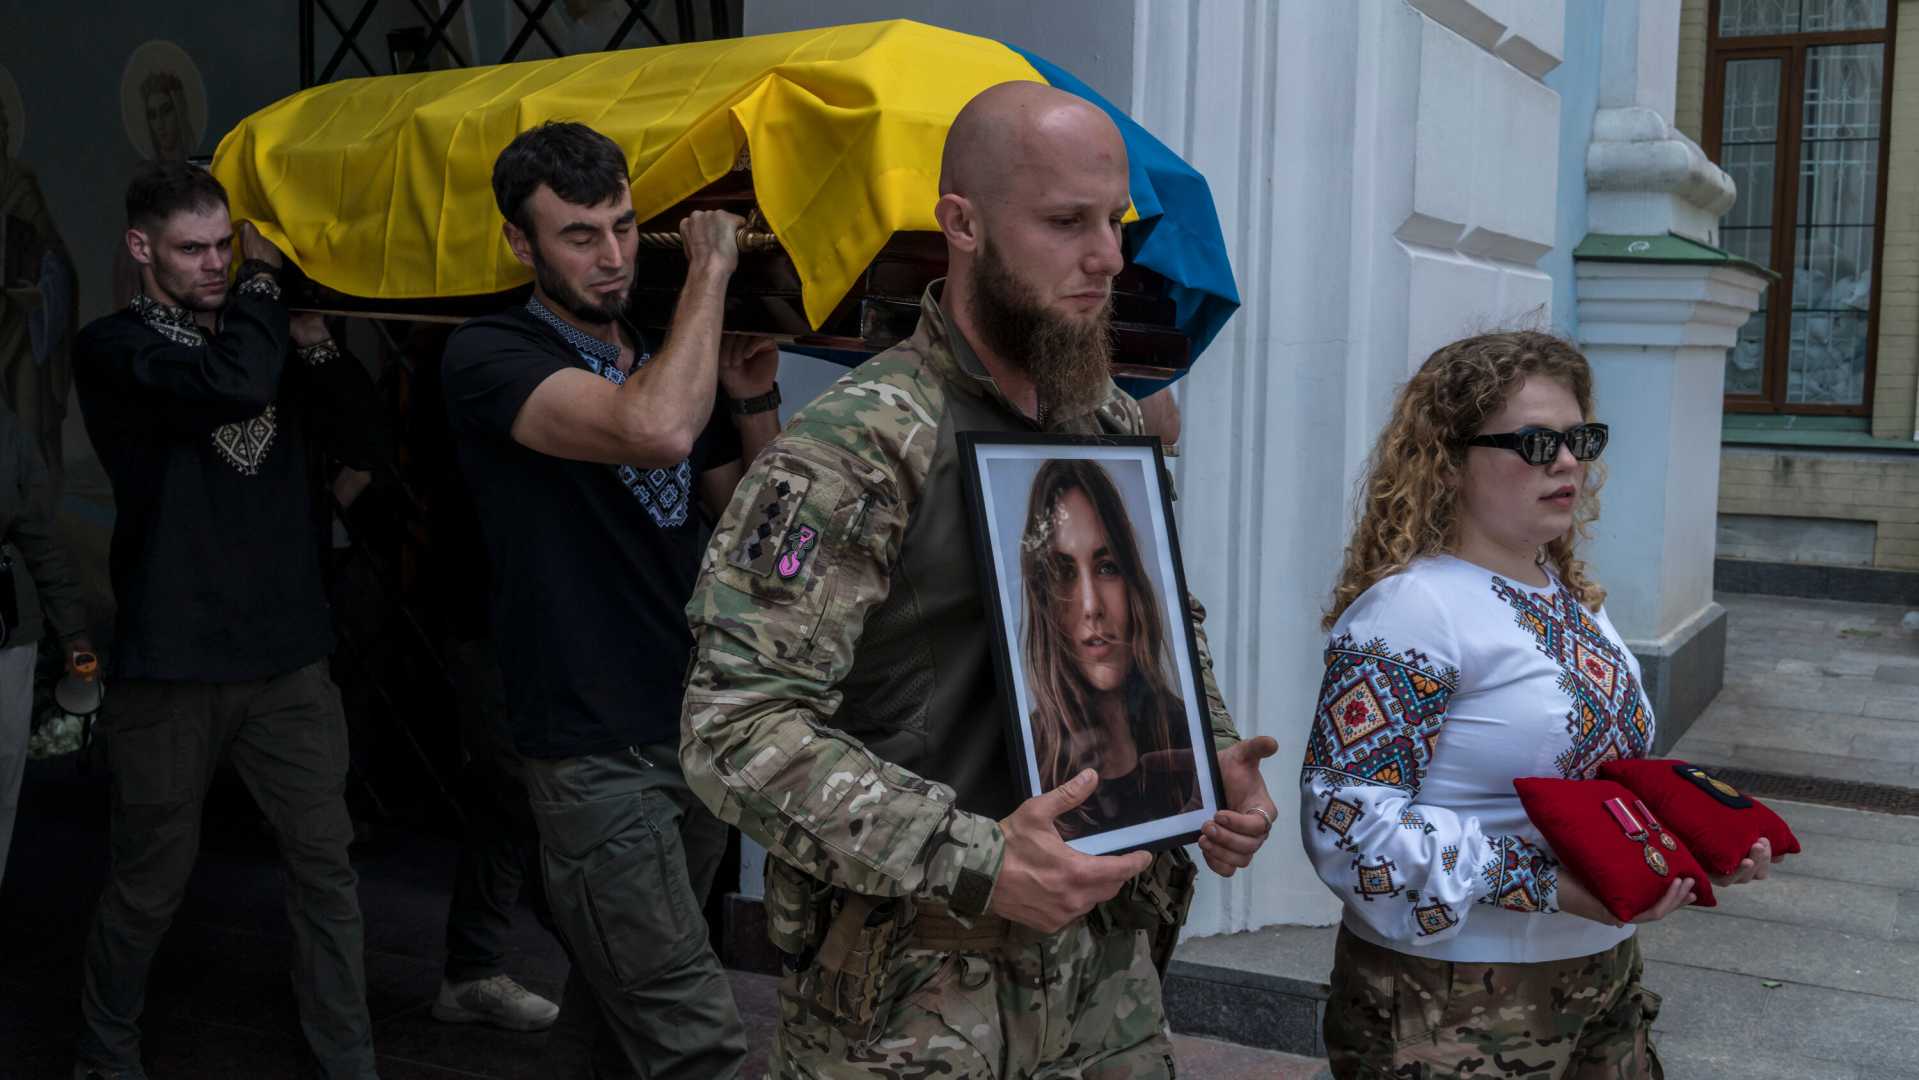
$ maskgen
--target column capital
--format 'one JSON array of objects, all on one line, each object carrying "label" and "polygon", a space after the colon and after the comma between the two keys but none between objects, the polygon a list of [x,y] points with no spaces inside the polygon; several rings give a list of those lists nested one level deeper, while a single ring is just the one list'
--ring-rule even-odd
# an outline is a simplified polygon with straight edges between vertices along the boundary
[{"label": "column capital", "polygon": [[1597,110],[1586,162],[1589,228],[1595,232],[1672,232],[1708,245],[1717,244],[1717,222],[1736,200],[1736,189],[1731,177],[1711,161],[1694,142],[1653,109],[1638,105]]},{"label": "column capital", "polygon": [[1757,307],[1768,281],[1760,274],[1739,265],[1667,263],[1577,261],[1576,290],[1581,344],[1589,347],[1622,346],[1726,349],[1736,344],[1738,330]]}]

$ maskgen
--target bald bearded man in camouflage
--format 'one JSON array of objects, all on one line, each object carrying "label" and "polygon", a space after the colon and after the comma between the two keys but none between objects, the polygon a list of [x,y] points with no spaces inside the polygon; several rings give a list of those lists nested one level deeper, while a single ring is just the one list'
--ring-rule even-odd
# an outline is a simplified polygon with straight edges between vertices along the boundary
[{"label": "bald bearded man in camouflage", "polygon": [[[771,1072],[778,1077],[1171,1077],[1175,1071],[1160,1000],[1159,971],[1183,921],[1196,870],[1184,851],[1086,856],[1063,843],[1053,822],[1097,787],[1094,770],[1023,803],[1008,763],[986,620],[995,607],[978,587],[955,435],[962,431],[1141,434],[1141,409],[1110,380],[1110,305],[1129,197],[1126,147],[1111,119],[1083,99],[1037,83],[1007,83],[982,92],[955,119],[946,146],[936,215],[948,244],[950,278],[928,287],[915,335],[851,372],[795,418],[754,464],[711,542],[689,612],[698,648],[684,704],[682,755],[688,782],[714,812],[768,848],[766,900],[771,936],[788,962]],[[1275,809],[1257,765],[1277,748],[1270,737],[1241,741],[1217,691],[1202,636],[1202,674],[1228,807],[1206,826],[1200,850],[1223,876],[1247,865],[1268,834]]]}]

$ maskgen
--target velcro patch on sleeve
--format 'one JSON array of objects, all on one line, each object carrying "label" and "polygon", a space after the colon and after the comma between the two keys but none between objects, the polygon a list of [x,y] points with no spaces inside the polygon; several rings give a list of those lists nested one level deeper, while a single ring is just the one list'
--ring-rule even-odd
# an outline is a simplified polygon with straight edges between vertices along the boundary
[{"label": "velcro patch on sleeve", "polygon": [[812,482],[810,478],[776,467],[768,470],[753,497],[728,557],[729,563],[761,578],[777,573],[784,581],[797,576],[818,540],[817,531],[795,522]]}]

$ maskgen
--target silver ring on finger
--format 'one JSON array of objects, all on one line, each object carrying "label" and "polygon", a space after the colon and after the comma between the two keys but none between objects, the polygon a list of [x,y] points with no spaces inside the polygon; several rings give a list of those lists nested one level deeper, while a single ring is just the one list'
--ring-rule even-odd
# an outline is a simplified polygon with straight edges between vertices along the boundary
[{"label": "silver ring on finger", "polygon": [[1266,833],[1269,835],[1274,824],[1272,817],[1262,808],[1257,806],[1252,806],[1245,812],[1257,814],[1266,822]]}]

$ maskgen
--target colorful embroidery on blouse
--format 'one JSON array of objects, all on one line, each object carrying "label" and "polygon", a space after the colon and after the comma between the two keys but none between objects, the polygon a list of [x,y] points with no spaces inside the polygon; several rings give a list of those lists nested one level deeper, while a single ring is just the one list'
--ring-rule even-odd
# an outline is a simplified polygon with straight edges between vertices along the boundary
[{"label": "colorful embroidery on blouse", "polygon": [[1433,753],[1447,703],[1457,687],[1458,672],[1453,668],[1438,669],[1419,651],[1394,652],[1379,638],[1360,644],[1343,632],[1326,648],[1327,667],[1303,766],[1304,771],[1324,773],[1334,782],[1394,787],[1416,794]]},{"label": "colorful embroidery on blouse", "polygon": [[1357,884],[1352,891],[1368,902],[1380,897],[1390,898],[1399,895],[1403,888],[1395,879],[1396,863],[1382,856],[1373,865],[1367,865],[1362,857],[1355,858],[1351,864],[1356,873]]},{"label": "colorful embroidery on blouse", "polygon": [[1435,831],[1435,827],[1426,821],[1422,816],[1412,809],[1408,808],[1401,811],[1399,818],[1400,827],[1408,830],[1419,831],[1429,835]]},{"label": "colorful embroidery on blouse", "polygon": [[1494,593],[1516,610],[1516,623],[1532,635],[1539,650],[1562,669],[1558,686],[1573,702],[1566,719],[1571,745],[1555,759],[1554,765],[1565,778],[1592,779],[1601,765],[1613,759],[1645,757],[1653,741],[1653,722],[1639,685],[1622,650],[1610,640],[1594,618],[1561,586],[1544,596],[1526,592],[1495,576],[1491,582]]},{"label": "colorful embroidery on blouse", "polygon": [[1459,848],[1455,845],[1447,845],[1441,849],[1441,860],[1443,869],[1450,874],[1455,870],[1459,861]]},{"label": "colorful embroidery on blouse", "polygon": [[1414,910],[1415,921],[1421,936],[1433,936],[1449,930],[1458,924],[1458,919],[1447,904],[1436,901],[1423,906],[1416,906]]},{"label": "colorful embroidery on blouse", "polygon": [[1334,847],[1354,850],[1348,834],[1367,813],[1358,802],[1344,800],[1331,793],[1327,798],[1327,804],[1316,817],[1316,830],[1320,832],[1331,832],[1335,834]]},{"label": "colorful embroidery on blouse", "polygon": [[1544,852],[1522,839],[1514,836],[1489,837],[1494,855],[1481,868],[1480,872],[1488,887],[1488,893],[1478,901],[1522,912],[1556,911],[1557,881],[1555,863]]}]

